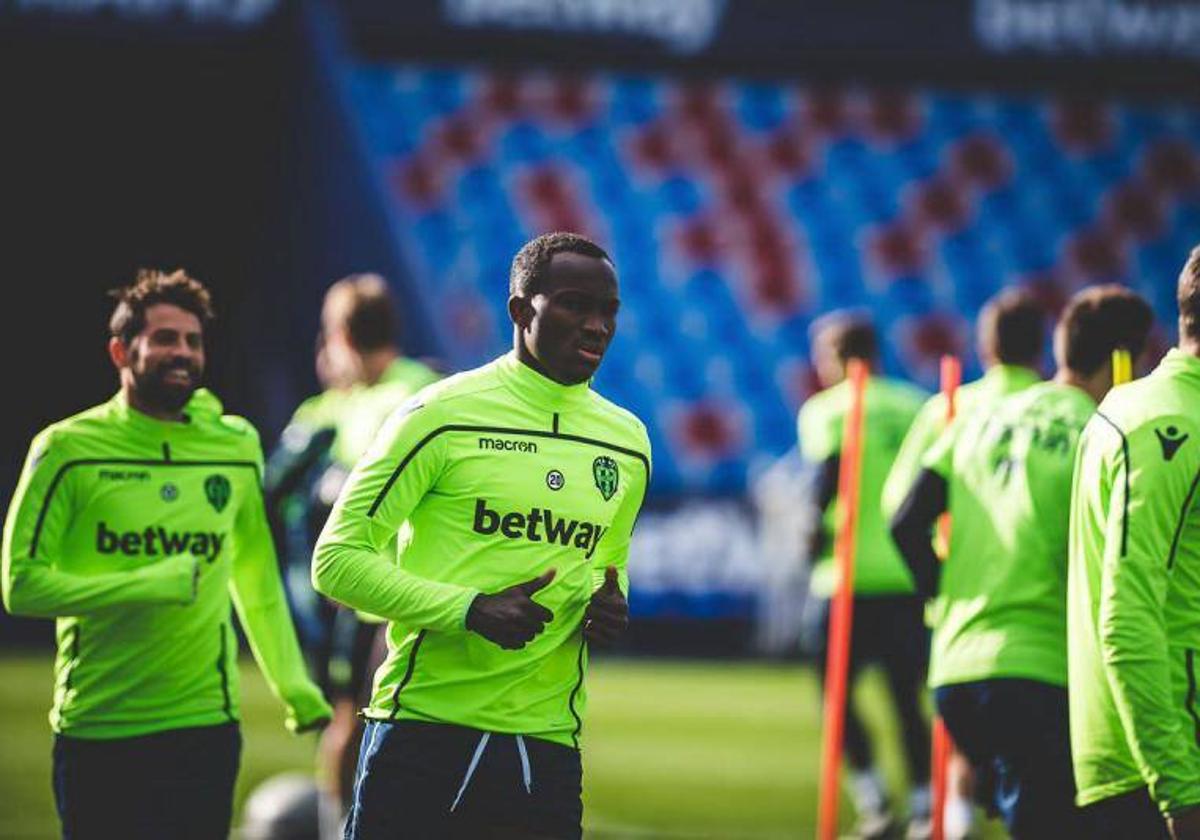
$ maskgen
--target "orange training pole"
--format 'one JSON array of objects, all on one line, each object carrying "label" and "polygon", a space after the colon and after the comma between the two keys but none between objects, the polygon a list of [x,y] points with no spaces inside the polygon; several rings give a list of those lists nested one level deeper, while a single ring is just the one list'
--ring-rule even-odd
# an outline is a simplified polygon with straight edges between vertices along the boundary
[{"label": "orange training pole", "polygon": [[[941,718],[935,714],[932,737],[931,757],[932,819],[931,840],[944,840],[944,821],[947,796],[947,769],[953,746],[948,732]],[[941,358],[940,376],[942,393],[945,397],[946,407],[945,421],[947,426],[955,417],[957,390],[961,382],[961,364],[955,356],[946,355]],[[939,519],[938,534],[944,557],[949,550],[951,521],[947,512]]]},{"label": "orange training pole", "polygon": [[847,683],[852,622],[855,539],[859,502],[865,393],[869,369],[864,361],[850,360],[847,371],[851,392],[851,403],[845,419],[839,471],[838,499],[841,515],[835,540],[835,562],[837,566],[837,585],[830,613],[826,670],[818,832],[819,840],[835,840],[837,833],[839,775],[847,697]]}]

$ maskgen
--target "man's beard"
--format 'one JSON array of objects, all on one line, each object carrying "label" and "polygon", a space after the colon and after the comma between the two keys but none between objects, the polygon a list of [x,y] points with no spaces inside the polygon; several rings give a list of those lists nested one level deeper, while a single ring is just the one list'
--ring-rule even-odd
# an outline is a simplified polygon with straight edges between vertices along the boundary
[{"label": "man's beard", "polygon": [[[175,412],[183,408],[199,386],[200,371],[195,365],[179,362],[166,362],[153,369],[133,373],[135,390],[141,401],[145,404],[164,411]],[[190,373],[190,384],[186,385],[173,384],[165,381],[165,375],[175,369],[184,369]]]}]

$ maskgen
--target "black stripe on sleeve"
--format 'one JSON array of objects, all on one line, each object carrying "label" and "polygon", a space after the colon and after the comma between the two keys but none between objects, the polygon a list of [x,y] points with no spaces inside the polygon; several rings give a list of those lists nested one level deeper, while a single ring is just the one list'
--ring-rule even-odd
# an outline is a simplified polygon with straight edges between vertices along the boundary
[{"label": "black stripe on sleeve", "polygon": [[582,727],[582,721],[575,707],[576,699],[583,685],[585,675],[583,659],[586,646],[586,640],[580,631],[580,644],[577,659],[577,680],[569,696],[568,708],[576,724],[572,734],[572,738],[575,748],[579,749],[579,737]]},{"label": "black stripe on sleeve", "polygon": [[1120,437],[1124,464],[1124,490],[1122,520],[1121,557],[1125,557],[1127,553],[1128,521],[1128,513],[1130,490],[1130,476],[1131,468],[1128,441],[1122,429],[1113,421],[1101,412],[1097,411],[1096,415],[1110,425]]},{"label": "black stripe on sleeve", "polygon": [[1188,648],[1185,652],[1185,665],[1187,676],[1187,694],[1185,700],[1186,709],[1193,721],[1193,736],[1196,743],[1200,746],[1200,716],[1196,713],[1195,704],[1197,689],[1197,684],[1194,666],[1194,650]]},{"label": "black stripe on sleeve", "polygon": [[1168,569],[1172,568],[1174,563],[1183,528],[1191,507],[1196,495],[1198,486],[1200,486],[1200,470],[1198,470],[1192,481],[1181,508],[1168,556],[1167,565]]},{"label": "black stripe on sleeve", "polygon": [[225,625],[223,621],[219,626],[220,642],[220,648],[217,663],[217,668],[219,673],[223,699],[223,711],[229,720],[233,721],[232,707],[227,669],[227,638]]},{"label": "black stripe on sleeve", "polygon": [[400,693],[410,681],[414,673],[416,660],[419,649],[428,632],[424,628],[419,633],[411,648],[405,673],[392,696],[393,708],[390,718],[394,721],[400,709]]}]

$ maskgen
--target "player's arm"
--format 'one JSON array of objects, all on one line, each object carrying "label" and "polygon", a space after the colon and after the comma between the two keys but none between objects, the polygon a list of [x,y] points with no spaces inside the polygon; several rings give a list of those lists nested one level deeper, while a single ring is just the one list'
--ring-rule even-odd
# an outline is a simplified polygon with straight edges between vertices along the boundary
[{"label": "player's arm", "polygon": [[[1172,673],[1181,669],[1170,658],[1183,652],[1169,647],[1164,614],[1180,519],[1194,501],[1195,478],[1200,467],[1200,447],[1193,444],[1167,461],[1152,428],[1144,427],[1126,436],[1124,447],[1108,445],[1103,452],[1112,461],[1113,487],[1107,519],[1099,604],[1099,632],[1104,668],[1131,751],[1153,798],[1165,814],[1200,803],[1200,768],[1191,763],[1188,742],[1194,735],[1184,727],[1185,714],[1174,699]],[[1095,457],[1096,437],[1085,433],[1078,458]]]},{"label": "player's arm", "polygon": [[465,631],[467,613],[478,592],[469,588],[416,576],[383,555],[398,529],[440,477],[445,461],[446,436],[437,433],[440,424],[437,404],[423,405],[414,402],[394,413],[383,426],[372,445],[351,473],[326,523],[314,551],[312,578],[315,589],[350,608],[404,624],[439,631]]},{"label": "player's arm", "polygon": [[[240,620],[257,662],[272,691],[287,707],[286,725],[290,731],[302,731],[322,725],[331,718],[331,710],[320,690],[309,678],[285,598],[276,556],[261,492],[255,492],[253,497],[243,500],[237,516],[234,533],[230,593]],[[255,457],[261,469],[261,453],[255,436]]]},{"label": "player's arm", "polygon": [[64,536],[74,515],[71,491],[65,474],[60,474],[69,460],[66,443],[49,430],[34,439],[5,520],[0,588],[5,606],[11,614],[38,617],[76,616],[112,607],[152,604],[189,604],[195,599],[199,568],[197,559],[190,555],[175,555],[134,570],[84,575],[68,573],[60,568]]},{"label": "player's arm", "polygon": [[647,457],[646,467],[642,475],[635,479],[637,483],[627,489],[621,504],[593,559],[593,594],[584,616],[584,633],[589,643],[609,644],[617,640],[628,626],[628,557],[633,529],[644,499],[649,478],[649,440],[644,438],[642,445]]},{"label": "player's arm", "polygon": [[808,497],[808,515],[813,523],[806,546],[806,556],[810,562],[814,562],[825,553],[827,535],[823,522],[825,513],[836,499],[839,481],[840,465],[841,426],[836,415],[831,415],[822,403],[810,401],[802,407],[798,422],[800,452],[803,459],[815,468],[813,488]]},{"label": "player's arm", "polygon": [[954,423],[929,447],[922,459],[923,466],[891,522],[891,535],[901,555],[910,569],[918,593],[927,598],[936,596],[939,585],[941,566],[933,547],[933,532],[938,519],[948,508],[949,479],[951,475],[954,447],[960,426]]},{"label": "player's arm", "polygon": [[935,443],[944,427],[945,398],[937,395],[925,402],[905,435],[885,481],[881,495],[881,507],[887,521],[893,521],[923,469],[923,458]]}]

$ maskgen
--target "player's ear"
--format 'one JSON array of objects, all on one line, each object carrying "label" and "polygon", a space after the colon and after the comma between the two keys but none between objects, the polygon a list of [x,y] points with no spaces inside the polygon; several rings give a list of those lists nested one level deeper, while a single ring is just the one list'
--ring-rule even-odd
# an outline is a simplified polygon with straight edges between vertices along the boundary
[{"label": "player's ear", "polygon": [[119,337],[114,336],[109,339],[108,346],[108,351],[112,362],[116,368],[121,369],[128,366],[129,362],[129,349]]},{"label": "player's ear", "polygon": [[522,329],[528,329],[533,318],[534,312],[532,304],[529,298],[521,295],[511,295],[508,301],[508,311],[511,319],[514,324]]}]

